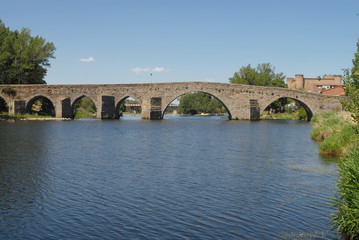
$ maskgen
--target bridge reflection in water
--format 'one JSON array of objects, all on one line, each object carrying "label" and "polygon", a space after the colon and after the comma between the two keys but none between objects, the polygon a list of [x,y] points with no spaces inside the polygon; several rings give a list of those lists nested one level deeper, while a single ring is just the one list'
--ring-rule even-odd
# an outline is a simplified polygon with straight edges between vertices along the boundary
[{"label": "bridge reflection in water", "polygon": [[219,100],[227,110],[230,119],[243,119],[254,120],[259,119],[260,115],[267,106],[276,100],[282,98],[289,98],[298,102],[306,111],[308,121],[314,113],[326,112],[336,110],[341,107],[338,96],[330,96],[289,89],[235,84],[204,82],[174,82],[170,83],[134,84],[78,85],[0,85],[0,100],[9,106],[8,110],[10,114],[21,114],[28,113],[34,100],[40,97],[47,99],[53,104],[56,118],[74,118],[73,111],[74,103],[79,99],[85,96],[91,99],[96,106],[98,119],[119,119],[119,107],[124,100],[130,97],[136,99],[141,107],[141,115],[142,119],[162,119],[166,109],[173,107],[170,104],[179,97],[185,94],[193,92],[202,92],[210,94]]}]

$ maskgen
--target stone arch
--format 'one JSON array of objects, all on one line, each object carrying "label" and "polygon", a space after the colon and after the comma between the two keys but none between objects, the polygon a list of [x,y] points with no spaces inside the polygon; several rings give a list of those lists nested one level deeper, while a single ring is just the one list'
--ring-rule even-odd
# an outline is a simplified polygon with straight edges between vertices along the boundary
[{"label": "stone arch", "polygon": [[56,116],[56,105],[54,101],[48,96],[44,94],[41,94],[33,96],[26,100],[25,108],[25,112],[28,114],[31,114],[32,110],[32,107],[35,102],[36,101],[40,99],[45,99],[51,105],[48,107],[52,108],[53,112],[54,113],[50,115]]},{"label": "stone arch", "polygon": [[81,99],[85,97],[89,98],[93,103],[95,107],[96,114],[97,113],[99,108],[97,104],[97,101],[93,101],[95,100],[91,97],[87,95],[83,94],[81,95],[80,95],[74,98],[74,99],[71,103],[71,108],[72,118],[75,118],[74,109],[76,103]]},{"label": "stone arch", "polygon": [[117,116],[116,114],[116,118],[119,118],[120,117],[119,113],[120,111],[120,107],[121,105],[126,99],[131,98],[135,99],[139,104],[142,109],[142,103],[138,98],[133,96],[134,95],[128,95],[124,97],[120,97],[118,101],[116,102],[115,109],[115,113],[119,115]]},{"label": "stone arch", "polygon": [[226,109],[228,113],[229,117],[230,120],[232,116],[231,113],[231,112],[228,106],[220,99],[214,94],[209,91],[204,91],[206,90],[200,89],[202,90],[184,91],[180,93],[177,93],[176,97],[174,99],[173,97],[169,98],[167,98],[171,100],[167,100],[163,102],[163,106],[161,116],[163,118],[167,109],[173,101],[182,96],[191,93],[196,92],[200,92],[208,94],[217,99]]},{"label": "stone arch", "polygon": [[308,104],[298,98],[294,97],[286,96],[279,97],[277,96],[263,103],[260,107],[260,114],[262,114],[265,109],[272,103],[277,100],[281,98],[288,98],[293,100],[297,102],[303,107],[306,112],[307,116],[307,121],[310,121],[313,115],[312,107]]},{"label": "stone arch", "polygon": [[0,112],[8,112],[9,110],[9,104],[6,98],[4,97],[0,94]]},{"label": "stone arch", "polygon": [[74,104],[79,100],[84,97],[85,97],[89,98],[95,105],[96,109],[96,112],[98,108],[97,103],[97,101],[96,101],[91,97],[87,95],[83,94],[78,96],[77,96],[74,98],[73,99],[71,102],[71,108],[73,108]]}]

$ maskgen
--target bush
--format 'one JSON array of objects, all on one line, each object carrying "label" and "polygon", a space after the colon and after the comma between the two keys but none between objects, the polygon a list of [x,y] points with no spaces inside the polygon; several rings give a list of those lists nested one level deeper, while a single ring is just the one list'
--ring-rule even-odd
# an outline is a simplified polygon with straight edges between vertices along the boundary
[{"label": "bush", "polygon": [[343,112],[332,112],[330,113],[326,113],[318,114],[314,115],[312,119],[312,123],[314,127],[311,132],[311,136],[313,140],[322,141],[319,145],[320,151],[322,154],[331,155],[337,155],[337,156],[345,154],[353,145],[353,144],[359,137],[356,126],[351,118],[349,113]]},{"label": "bush", "polygon": [[338,231],[342,232],[344,237],[348,239],[359,239],[359,171],[359,145],[356,145],[350,152],[348,156],[341,161],[338,166],[339,170],[338,195],[334,203],[338,210],[333,216],[332,222],[335,227]]},{"label": "bush", "polygon": [[301,107],[298,111],[298,118],[301,120],[306,120],[307,118],[307,114],[305,110],[303,110],[305,109]]}]

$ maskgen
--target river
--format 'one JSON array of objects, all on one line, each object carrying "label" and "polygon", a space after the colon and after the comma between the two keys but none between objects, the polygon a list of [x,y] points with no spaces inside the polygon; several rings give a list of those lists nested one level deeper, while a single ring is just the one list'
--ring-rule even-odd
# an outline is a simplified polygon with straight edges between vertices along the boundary
[{"label": "river", "polygon": [[137,117],[126,116],[120,121],[81,120],[69,121],[28,121],[0,122],[0,239],[333,239],[338,237],[337,233],[331,231],[330,214],[336,210],[329,204],[336,189],[337,170],[335,161],[322,158],[319,154],[318,144],[310,139],[311,123],[291,120],[229,121],[221,117],[186,117],[166,116],[164,120],[156,121],[141,120]]}]

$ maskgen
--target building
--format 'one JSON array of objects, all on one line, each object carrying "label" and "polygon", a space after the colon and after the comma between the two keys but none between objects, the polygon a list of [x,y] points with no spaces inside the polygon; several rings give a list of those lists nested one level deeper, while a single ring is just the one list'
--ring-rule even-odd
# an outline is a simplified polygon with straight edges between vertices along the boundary
[{"label": "building", "polygon": [[342,76],[340,75],[325,75],[322,77],[318,76],[317,78],[304,78],[304,75],[300,74],[296,74],[294,78],[287,78],[287,84],[289,89],[305,90],[305,91],[309,92],[318,93],[322,93],[322,91],[333,88],[339,86],[343,88],[342,81]]},{"label": "building", "polygon": [[337,86],[326,90],[323,90],[322,93],[324,95],[334,95],[341,96],[346,95],[345,92],[345,88],[341,86]]}]

